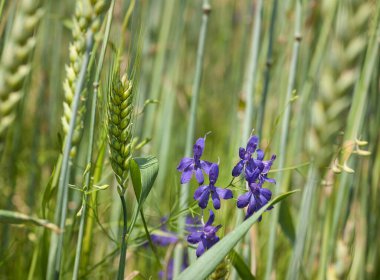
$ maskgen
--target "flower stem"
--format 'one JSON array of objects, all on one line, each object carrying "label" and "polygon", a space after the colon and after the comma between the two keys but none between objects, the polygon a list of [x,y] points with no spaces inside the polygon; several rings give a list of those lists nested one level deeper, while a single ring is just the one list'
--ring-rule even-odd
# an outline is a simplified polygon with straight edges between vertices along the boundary
[{"label": "flower stem", "polygon": [[[262,20],[263,0],[258,0],[255,9],[255,20],[254,25],[252,28],[251,41],[250,48],[249,59],[246,72],[244,78],[243,91],[246,95],[246,104],[244,120],[241,142],[244,143],[248,139],[250,134],[252,130],[252,121],[254,109],[254,90],[255,86],[258,61],[258,57],[260,45],[260,33]],[[243,212],[238,210],[236,217],[236,225],[238,225],[242,222],[243,218]],[[244,258],[248,261],[250,253],[249,251],[242,252],[240,248],[236,248],[240,255],[242,253],[244,254]],[[248,234],[244,239],[244,243],[250,243],[249,236]],[[237,279],[237,275],[235,270],[232,275],[232,279]],[[245,188],[245,180],[244,183]]]},{"label": "flower stem", "polygon": [[123,217],[123,228],[121,240],[121,248],[119,264],[118,276],[117,279],[119,280],[123,280],[124,278],[124,272],[126,264],[126,258],[127,244],[126,240],[127,230],[127,214],[126,201],[124,195],[125,191],[123,190],[119,192],[120,200],[121,198]]},{"label": "flower stem", "polygon": [[[191,103],[189,123],[187,131],[186,145],[185,152],[186,156],[190,156],[194,137],[195,126],[196,118],[197,106],[199,97],[200,87],[202,75],[202,68],[204,53],[206,38],[207,34],[208,18],[211,11],[211,8],[208,0],[203,0],[202,11],[203,9],[202,23],[199,38],[197,53],[195,74],[192,91],[192,98]],[[175,277],[179,275],[182,266],[183,260],[183,253],[184,247],[180,244],[178,244],[175,250],[174,255],[174,265],[173,276]],[[180,211],[188,207],[189,185],[185,183],[181,188],[179,209]],[[180,216],[178,219],[178,235],[183,236],[185,224],[185,216]]]}]

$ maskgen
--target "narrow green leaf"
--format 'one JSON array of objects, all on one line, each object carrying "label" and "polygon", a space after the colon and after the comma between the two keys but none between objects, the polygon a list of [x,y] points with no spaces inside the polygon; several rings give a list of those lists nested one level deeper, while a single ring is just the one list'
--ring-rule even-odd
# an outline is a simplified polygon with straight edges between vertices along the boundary
[{"label": "narrow green leaf", "polygon": [[142,208],[142,206],[150,192],[157,176],[159,167],[157,158],[153,156],[149,156],[145,158],[135,158],[131,160],[130,168],[130,172],[133,186],[138,203],[137,208],[134,212],[129,229],[129,237],[137,219],[139,213]]},{"label": "narrow green leaf", "polygon": [[232,264],[236,270],[239,275],[241,279],[248,280],[255,280],[255,278],[251,273],[250,269],[249,268],[246,264],[241,256],[234,250],[233,249],[230,253],[230,258],[229,258]]},{"label": "narrow green leaf", "polygon": [[224,258],[244,236],[255,222],[257,221],[267,208],[274,205],[290,195],[298,191],[299,190],[288,192],[278,196],[241,224],[234,230],[217,243],[209,250],[204,253],[200,258],[184,271],[177,277],[175,279],[187,280],[198,279],[204,279],[213,272],[216,267]]},{"label": "narrow green leaf", "polygon": [[137,162],[133,159],[132,158],[130,165],[130,171],[133,187],[137,199],[139,202],[141,195],[142,184],[141,181],[141,174],[139,166]]},{"label": "narrow green leaf", "polygon": [[47,212],[49,202],[54,194],[56,194],[57,188],[57,183],[59,178],[60,170],[62,162],[62,155],[60,155],[54,168],[52,174],[49,179],[48,183],[45,188],[43,195],[42,204],[42,218],[46,218],[47,215],[46,210]]},{"label": "narrow green leaf", "polygon": [[0,223],[11,224],[33,224],[35,225],[44,227],[58,233],[59,232],[60,232],[59,228],[54,224],[49,222],[49,221],[37,218],[32,217],[19,212],[4,210],[0,210]]},{"label": "narrow green leaf", "polygon": [[294,244],[296,235],[295,233],[295,229],[292,216],[291,215],[289,204],[287,201],[283,201],[283,203],[281,203],[279,217],[279,223],[282,229],[286,236],[292,244]]},{"label": "narrow green leaf", "polygon": [[133,185],[137,199],[139,204],[143,204],[145,200],[149,194],[157,176],[158,172],[158,161],[156,157],[152,156],[149,156],[145,158],[136,158],[132,159],[130,171]]}]

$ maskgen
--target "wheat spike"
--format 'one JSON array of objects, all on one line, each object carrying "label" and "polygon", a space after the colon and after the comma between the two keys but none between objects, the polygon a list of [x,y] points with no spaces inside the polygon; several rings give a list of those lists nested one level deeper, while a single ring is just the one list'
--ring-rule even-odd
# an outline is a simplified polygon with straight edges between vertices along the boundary
[{"label": "wheat spike", "polygon": [[129,167],[132,156],[133,149],[132,132],[133,100],[134,96],[132,82],[128,80],[127,76],[125,74],[120,81],[118,74],[113,77],[108,103],[108,137],[110,149],[110,161],[118,182],[123,189],[128,175]]},{"label": "wheat spike", "polygon": [[[69,56],[70,60],[68,65],[66,65],[66,77],[63,84],[64,94],[63,113],[62,120],[63,130],[66,136],[68,131],[71,117],[72,115],[72,109],[71,107],[75,92],[76,83],[83,61],[83,54],[85,53],[87,32],[91,31],[95,37],[99,31],[101,24],[101,19],[102,15],[106,10],[109,3],[103,0],[83,0],[81,1],[77,1],[75,14],[73,18],[73,24],[72,31],[73,41],[69,46]],[[76,120],[75,129],[72,141],[71,157],[76,156],[76,147],[80,140],[82,134],[83,124],[83,119],[85,112],[85,101],[87,96],[87,92],[85,89],[81,95],[81,102]]]},{"label": "wheat spike", "polygon": [[334,40],[329,48],[329,64],[323,70],[321,74],[320,91],[313,104],[312,113],[313,118],[310,133],[311,138],[310,147],[311,153],[315,155],[318,160],[318,166],[324,170],[334,159],[335,155],[331,154],[331,149],[326,147],[330,147],[339,143],[340,132],[343,131],[351,100],[352,93],[360,67],[359,61],[365,49],[367,40],[366,34],[362,31],[366,29],[371,12],[371,4],[367,2],[352,0],[350,4],[346,3],[341,5],[339,11]]},{"label": "wheat spike", "polygon": [[30,71],[31,67],[29,58],[33,51],[36,41],[34,33],[40,21],[42,15],[42,11],[40,7],[40,1],[32,0],[22,0],[19,5],[10,36],[5,45],[2,55],[0,65],[0,145],[4,144],[3,143],[6,131],[13,122],[15,118],[16,114],[15,110],[18,103],[22,98],[22,87],[25,80]]}]

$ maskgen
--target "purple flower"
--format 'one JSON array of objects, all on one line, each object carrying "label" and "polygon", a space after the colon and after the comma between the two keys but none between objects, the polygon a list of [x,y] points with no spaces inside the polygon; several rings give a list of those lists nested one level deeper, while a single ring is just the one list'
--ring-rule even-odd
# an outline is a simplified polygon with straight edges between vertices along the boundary
[{"label": "purple flower", "polygon": [[[272,194],[270,190],[263,188],[262,185],[266,182],[272,183],[276,183],[275,180],[267,177],[273,163],[276,157],[275,155],[272,155],[271,159],[267,161],[264,161],[264,153],[261,149],[257,149],[256,150],[257,146],[255,146],[257,158],[253,158],[251,153],[251,158],[247,159],[245,163],[244,175],[249,187],[249,191],[246,193],[238,197],[237,203],[237,207],[240,208],[248,207],[246,215],[246,218],[250,217],[254,212],[256,212],[265,205],[266,205],[271,198]],[[259,221],[262,220],[260,216]],[[269,211],[272,207],[268,208]]]},{"label": "purple flower", "polygon": [[245,178],[247,182],[254,182],[258,180],[260,176],[264,169],[264,164],[262,161],[254,159],[250,159],[246,164],[245,171]]},{"label": "purple flower", "polygon": [[214,209],[220,209],[220,198],[229,199],[233,197],[232,191],[227,189],[220,188],[215,186],[215,184],[219,174],[219,168],[217,164],[212,164],[209,174],[209,181],[210,181],[209,185],[202,185],[195,191],[194,195],[194,199],[198,201],[198,205],[203,209],[206,209],[209,199],[210,194],[213,202]]},{"label": "purple flower", "polygon": [[232,172],[232,176],[235,177],[239,176],[242,172],[244,168],[244,167],[251,158],[253,153],[255,152],[257,147],[258,141],[258,137],[254,135],[255,136],[250,137],[247,144],[246,149],[242,148],[241,146],[239,149],[239,155],[240,159],[241,159],[233,169]]},{"label": "purple flower", "polygon": [[222,225],[215,226],[217,227],[211,226],[214,221],[215,217],[214,213],[210,210],[210,215],[208,220],[201,231],[192,233],[188,236],[187,241],[192,244],[198,244],[198,246],[196,250],[196,254],[199,258],[206,250],[210,248],[219,241],[219,237],[215,235],[217,231],[218,231],[221,226]]},{"label": "purple flower", "polygon": [[151,235],[151,239],[153,243],[153,244],[161,246],[167,246],[171,244],[175,243],[178,241],[178,237],[173,233],[168,231],[160,230],[161,231],[156,231],[156,233],[152,233]]},{"label": "purple flower", "polygon": [[276,157],[275,155],[272,155],[271,159],[267,161],[263,161],[264,153],[259,148],[257,151],[257,159],[252,158],[247,162],[245,170],[245,177],[248,182],[255,182],[257,179],[260,183],[264,183],[266,181],[270,183],[274,183],[275,185],[275,180],[267,177],[269,171]]},{"label": "purple flower", "polygon": [[177,168],[178,171],[182,172],[181,180],[181,184],[189,182],[195,172],[196,179],[200,185],[204,182],[204,176],[202,170],[207,174],[209,174],[210,168],[212,164],[211,162],[199,160],[203,153],[205,145],[205,138],[199,138],[193,147],[193,158],[186,157],[181,160]]},{"label": "purple flower", "polygon": [[264,157],[264,153],[260,150],[263,153],[259,154],[259,149],[257,152],[257,160],[260,160],[264,167],[258,178],[260,183],[263,184],[266,180],[266,182],[275,184],[276,182],[274,179],[270,178],[267,177],[267,175],[270,170],[274,160],[276,159],[276,155],[272,155],[270,160],[266,161],[262,161],[262,160]]},{"label": "purple flower", "polygon": [[[248,204],[248,207],[247,212],[245,217],[246,219],[252,215],[265,205],[266,205],[271,198],[272,194],[270,190],[262,187],[261,185],[253,182],[249,184],[249,191],[246,193],[238,197],[237,203],[237,207],[239,208],[243,208],[247,206]],[[268,210],[272,209],[274,207],[269,207]],[[259,221],[261,220],[261,216],[260,215]]]},{"label": "purple flower", "polygon": [[192,217],[191,215],[187,215],[186,217],[186,221],[185,230],[189,233],[195,232],[199,230],[202,226],[202,224],[198,216]]},{"label": "purple flower", "polygon": [[153,243],[154,244],[160,246],[167,246],[171,244],[175,243],[178,241],[178,237],[174,234],[176,233],[170,232],[167,228],[166,223],[168,219],[166,218],[168,217],[164,217],[160,219],[162,224],[160,227],[160,230],[158,230],[151,234],[151,239]]}]

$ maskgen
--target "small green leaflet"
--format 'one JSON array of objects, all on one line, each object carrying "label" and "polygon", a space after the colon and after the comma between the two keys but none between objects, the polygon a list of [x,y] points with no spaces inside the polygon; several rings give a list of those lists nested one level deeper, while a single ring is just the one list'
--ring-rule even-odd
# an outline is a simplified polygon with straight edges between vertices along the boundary
[{"label": "small green leaflet", "polygon": [[139,213],[142,208],[142,206],[150,192],[157,176],[159,167],[157,158],[153,156],[149,156],[144,158],[142,157],[132,159],[130,165],[130,172],[133,186],[135,194],[137,199],[138,205],[133,215],[132,221],[129,228],[129,235],[134,226],[137,219]]}]

